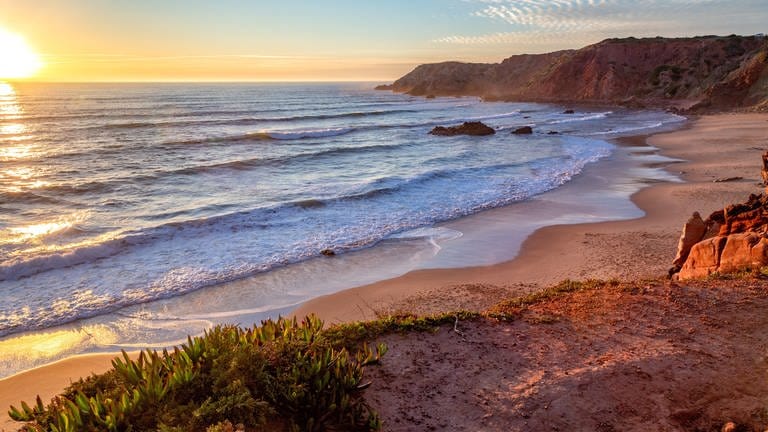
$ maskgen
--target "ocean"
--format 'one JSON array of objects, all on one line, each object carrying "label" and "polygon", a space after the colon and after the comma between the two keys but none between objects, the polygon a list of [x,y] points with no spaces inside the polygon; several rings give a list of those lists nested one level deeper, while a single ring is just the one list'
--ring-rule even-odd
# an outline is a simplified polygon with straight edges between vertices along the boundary
[{"label": "ocean", "polygon": [[[568,183],[589,164],[609,156],[615,148],[609,139],[671,128],[685,118],[662,111],[591,107],[564,114],[565,106],[527,103],[484,102],[472,97],[427,99],[372,90],[372,83],[293,84],[30,84],[0,84],[0,377],[51,359],[83,352],[168,344],[237,315],[238,306],[270,317],[321,293],[291,285],[278,277],[294,264],[316,259],[330,249],[340,258],[382,243],[418,242],[436,245],[459,237],[461,232],[443,228],[439,223],[527,200]],[[284,282],[279,291],[271,283],[242,293],[243,306],[234,300],[217,310],[215,290],[226,284],[267,273]],[[480,120],[498,130],[495,135],[484,137],[438,137],[427,134],[433,126]],[[511,130],[524,124],[534,127],[534,135],[512,135]],[[260,297],[257,308],[246,299]]]}]

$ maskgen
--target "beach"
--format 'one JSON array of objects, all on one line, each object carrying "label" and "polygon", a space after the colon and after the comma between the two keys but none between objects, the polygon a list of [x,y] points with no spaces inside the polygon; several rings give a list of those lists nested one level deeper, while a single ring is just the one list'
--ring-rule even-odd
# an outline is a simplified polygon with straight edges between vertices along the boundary
[{"label": "beach", "polygon": [[[632,200],[646,215],[630,220],[548,226],[537,230],[526,239],[515,258],[499,264],[460,268],[414,270],[402,276],[320,297],[305,303],[292,312],[299,317],[313,312],[329,323],[366,319],[397,311],[429,313],[459,309],[483,310],[503,298],[537,290],[564,279],[588,279],[592,278],[630,280],[662,277],[671,265],[681,226],[694,210],[706,215],[731,203],[743,201],[749,194],[761,192],[760,173],[760,154],[768,148],[768,114],[721,114],[695,118],[685,128],[673,132],[632,138],[625,145],[641,148],[644,142],[659,149],[664,156],[683,160],[675,163],[665,162],[666,170],[680,177],[684,182],[653,182],[633,195]],[[11,430],[13,426],[5,416],[5,407],[23,400],[31,402],[38,393],[46,401],[76,377],[107,370],[112,354],[75,357],[0,380],[0,403],[3,407],[1,427]],[[484,212],[483,221],[503,216],[505,207]],[[448,224],[472,223],[472,216]],[[740,176],[739,180],[720,182],[714,180]]]},{"label": "beach", "polygon": [[[718,114],[693,120],[690,126],[678,131],[647,137],[647,143],[660,149],[663,155],[684,160],[667,166],[669,171],[680,175],[684,182],[652,184],[632,196],[632,201],[647,214],[643,217],[626,221],[551,226],[538,230],[524,242],[521,252],[515,259],[496,265],[457,269],[420,270],[392,279],[318,298],[304,304],[294,312],[298,317],[311,312],[330,322],[370,319],[381,313],[400,310],[428,313],[463,308],[479,310],[491,306],[501,297],[539,289],[566,279],[617,279],[628,280],[659,277],[665,275],[674,257],[681,226],[694,211],[706,215],[729,204],[742,201],[751,193],[761,193],[760,154],[768,148],[767,116],[763,114]],[[719,182],[714,180],[729,177],[743,177],[737,181]]]}]

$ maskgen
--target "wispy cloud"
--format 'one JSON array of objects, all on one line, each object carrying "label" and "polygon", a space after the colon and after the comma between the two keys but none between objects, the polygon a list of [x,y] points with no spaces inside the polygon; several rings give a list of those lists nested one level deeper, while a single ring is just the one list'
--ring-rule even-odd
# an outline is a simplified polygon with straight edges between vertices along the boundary
[{"label": "wispy cloud", "polygon": [[519,43],[529,45],[547,45],[554,39],[580,43],[605,37],[626,36],[648,36],[676,34],[686,30],[713,28],[717,30],[729,25],[738,27],[738,22],[723,22],[726,16],[736,21],[751,9],[760,11],[759,2],[748,0],[737,2],[722,0],[462,0],[475,6],[472,16],[489,20],[508,28],[503,31],[476,35],[466,34],[449,35],[432,41],[437,43],[470,45]]}]

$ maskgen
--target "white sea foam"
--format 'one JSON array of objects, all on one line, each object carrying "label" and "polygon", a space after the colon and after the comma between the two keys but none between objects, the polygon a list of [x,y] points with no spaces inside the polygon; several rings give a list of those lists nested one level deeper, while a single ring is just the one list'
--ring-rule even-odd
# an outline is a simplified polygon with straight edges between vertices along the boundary
[{"label": "white sea foam", "polygon": [[577,122],[594,120],[603,119],[614,112],[608,110],[607,112],[595,113],[585,115],[571,114],[564,115],[568,117],[550,121],[549,120],[548,124],[559,124]]},{"label": "white sea foam", "polygon": [[355,131],[355,127],[341,127],[339,128],[332,128],[312,130],[280,131],[270,131],[260,132],[274,139],[281,140],[293,140],[309,138],[316,138],[333,137],[347,134]]}]

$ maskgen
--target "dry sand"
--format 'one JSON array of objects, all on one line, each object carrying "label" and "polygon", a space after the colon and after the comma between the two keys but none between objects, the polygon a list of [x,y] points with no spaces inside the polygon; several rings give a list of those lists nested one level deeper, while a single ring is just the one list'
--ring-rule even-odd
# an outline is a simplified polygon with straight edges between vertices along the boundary
[{"label": "dry sand", "polygon": [[390,348],[379,366],[369,367],[367,378],[373,383],[364,397],[381,416],[385,431],[684,431],[719,431],[728,422],[737,423],[739,431],[764,431],[768,425],[768,298],[768,281],[747,279],[731,281],[702,281],[674,284],[664,281],[637,283],[574,293],[540,303],[518,313],[514,322],[501,322],[489,319],[458,323],[459,335],[448,325],[433,333],[390,335],[381,339]]},{"label": "dry sand", "polygon": [[[482,309],[507,296],[566,279],[605,278],[632,279],[660,276],[665,273],[673,257],[680,226],[695,209],[705,215],[730,203],[744,200],[748,194],[760,191],[760,153],[768,148],[768,114],[723,114],[699,118],[686,130],[649,137],[649,143],[662,149],[664,155],[688,160],[669,167],[682,172],[686,183],[653,185],[633,195],[633,201],[647,213],[645,217],[629,221],[557,226],[540,229],[526,240],[519,256],[515,260],[492,266],[461,269],[415,271],[398,278],[326,296],[309,302],[294,312],[299,315],[312,312],[331,322],[370,318],[376,313],[398,310],[433,312],[459,308]],[[485,412],[469,429],[507,430],[505,417],[515,413],[507,402],[516,392],[537,395],[536,382],[546,382],[548,370],[576,371],[574,367],[586,362],[602,364],[618,359],[626,366],[649,356],[648,352],[637,349],[633,343],[646,344],[651,342],[625,340],[619,333],[616,337],[600,339],[601,352],[610,354],[610,358],[592,358],[588,352],[566,363],[562,356],[552,357],[537,368],[529,366],[512,387],[495,387],[496,397],[479,399]],[[111,355],[77,357],[0,380],[0,428],[14,429],[5,415],[5,407],[20,400],[33,401],[37,393],[47,399],[77,377],[108,369]],[[474,400],[463,388],[443,382],[432,382],[442,371],[435,368],[433,376],[424,376],[433,369],[424,363],[417,370],[421,384],[393,380],[390,387],[398,394],[376,399],[392,401],[391,408],[381,407],[388,428],[395,428],[392,418],[400,418],[400,410],[411,409],[415,420],[399,430],[423,430],[427,426],[442,427],[423,419],[423,408],[413,406],[423,398],[404,397],[414,392],[441,392],[450,399]],[[470,356],[463,360],[462,369],[476,371],[477,384],[498,379],[491,368],[507,356],[536,358],[529,349],[549,349],[547,343],[556,344],[552,349],[564,354],[584,348],[583,344],[570,345],[561,341],[572,329],[560,329],[556,326],[542,330],[542,341],[535,348],[522,344],[512,352],[507,352],[509,339],[485,345],[486,357]],[[638,376],[650,375],[658,387],[672,379],[685,379],[677,374],[655,376],[657,365],[647,370],[640,362]],[[412,337],[417,345],[434,346],[434,352],[449,359],[461,357],[460,352],[445,352],[440,340],[424,341]],[[400,351],[393,339],[387,364],[396,368],[403,365],[395,360],[399,357],[412,362],[412,352]],[[489,323],[477,323],[468,333],[493,333],[497,330]],[[549,401],[529,399],[543,405],[521,408],[526,412],[540,410],[549,416]],[[656,337],[667,331],[655,321],[647,321],[647,331]],[[729,321],[724,320],[723,341],[732,333],[754,330],[728,328]],[[552,379],[547,395],[556,396],[560,380]],[[713,184],[715,178],[741,176],[743,180]],[[524,335],[529,328],[507,328],[504,334]],[[651,352],[657,358],[667,354],[662,348]],[[599,396],[605,389],[593,386],[590,390]],[[431,417],[439,417],[442,410],[431,411]],[[747,337],[732,341],[746,343],[752,340]],[[547,430],[558,430],[556,421]],[[499,359],[487,358],[496,351]],[[440,409],[450,410],[452,406],[443,404]],[[448,374],[442,379],[450,381],[453,375]],[[523,430],[533,425],[521,423]],[[732,347],[735,354],[743,347]],[[612,430],[607,423],[601,430]],[[591,326],[587,321],[578,325]]]},{"label": "dry sand", "polygon": [[38,395],[46,403],[70,384],[92,374],[102,373],[111,368],[111,360],[118,354],[94,354],[73,357],[17,374],[7,378],[0,380],[0,417],[0,431],[12,431],[17,429],[20,424],[10,420],[7,414],[8,407],[12,405],[20,408],[20,400],[32,405]]}]

